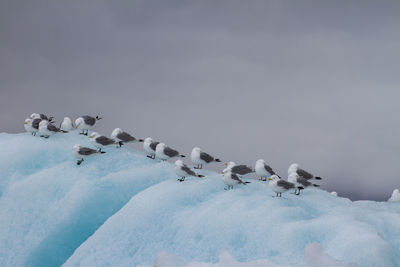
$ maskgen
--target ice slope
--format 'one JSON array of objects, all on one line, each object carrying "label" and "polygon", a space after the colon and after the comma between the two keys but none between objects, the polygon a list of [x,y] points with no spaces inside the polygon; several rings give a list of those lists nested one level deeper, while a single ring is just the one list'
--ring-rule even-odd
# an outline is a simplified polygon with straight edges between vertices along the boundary
[{"label": "ice slope", "polygon": [[74,133],[56,135],[48,139],[34,137],[28,134],[6,134],[2,133],[0,139],[0,266],[60,266],[82,242],[86,240],[105,220],[116,212],[135,194],[152,185],[160,182],[173,175],[172,170],[163,164],[156,164],[141,153],[127,148],[109,150],[106,154],[87,160],[80,166],[75,165],[76,160],[72,153],[72,146],[76,143],[90,145],[87,137],[81,136]]},{"label": "ice slope", "polygon": [[[231,261],[251,263],[264,262],[282,265],[305,266],[311,262],[329,262],[334,259],[346,264],[356,264],[360,266],[400,266],[400,202],[352,201],[334,196],[322,190],[307,190],[299,197],[288,193],[282,198],[273,198],[267,184],[257,181],[226,192],[218,174],[202,170],[209,175],[203,179],[193,178],[181,183],[177,182],[172,166],[168,163],[161,163],[148,159],[141,153],[128,148],[109,149],[107,153],[86,161],[80,166],[76,166],[71,150],[74,143],[89,144],[87,137],[71,133],[63,135],[56,135],[47,140],[25,134],[0,134],[0,260],[0,266],[73,266],[152,266],[161,252],[195,263],[217,263],[230,258],[218,258],[225,251],[232,256]],[[317,250],[305,251],[314,241],[322,246],[323,254]]]}]

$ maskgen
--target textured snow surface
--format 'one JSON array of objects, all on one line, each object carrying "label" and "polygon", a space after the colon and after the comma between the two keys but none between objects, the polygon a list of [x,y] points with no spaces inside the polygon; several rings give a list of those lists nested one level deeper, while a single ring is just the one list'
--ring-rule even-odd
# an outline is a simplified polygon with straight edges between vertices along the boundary
[{"label": "textured snow surface", "polygon": [[271,198],[273,194],[266,183],[255,181],[245,186],[239,186],[230,191],[223,190],[224,186],[218,174],[204,170],[199,173],[208,175],[204,179],[190,178],[180,184],[170,163],[150,160],[142,153],[126,147],[120,149],[110,148],[107,153],[86,160],[78,167],[71,148],[76,143],[90,146],[88,138],[72,133],[58,134],[46,140],[26,134],[0,134],[0,244],[0,266],[73,266],[150,266],[166,257],[179,260],[184,264],[198,264],[188,266],[224,266],[225,261],[231,266],[255,266],[259,263],[296,266],[316,266],[320,264],[349,264],[357,266],[400,266],[400,202],[351,201],[347,199],[333,196],[328,192],[316,189],[303,190],[301,197],[286,193],[282,198]]}]

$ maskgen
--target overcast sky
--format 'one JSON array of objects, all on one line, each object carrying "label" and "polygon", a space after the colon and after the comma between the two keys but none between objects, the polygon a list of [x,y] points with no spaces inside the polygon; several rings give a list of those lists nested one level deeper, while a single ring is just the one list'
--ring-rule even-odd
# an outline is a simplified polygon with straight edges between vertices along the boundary
[{"label": "overcast sky", "polygon": [[[305,169],[325,178],[322,184],[324,188],[350,198],[384,200],[389,198],[394,188],[400,188],[400,120],[400,1],[394,1],[107,1],[25,1],[3,0],[0,4],[0,132],[22,132],[24,119],[33,112],[54,115],[59,123],[64,116],[101,115],[104,119],[98,123],[97,130],[107,136],[117,126],[139,137],[151,136],[188,155],[195,145],[224,160],[253,165],[258,158],[263,158],[285,178],[288,166],[295,161]],[[213,168],[223,168],[214,164]]]}]

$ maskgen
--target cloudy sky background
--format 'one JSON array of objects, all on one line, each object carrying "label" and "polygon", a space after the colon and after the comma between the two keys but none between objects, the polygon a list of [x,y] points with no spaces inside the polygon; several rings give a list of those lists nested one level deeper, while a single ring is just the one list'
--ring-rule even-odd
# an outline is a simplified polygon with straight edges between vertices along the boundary
[{"label": "cloudy sky background", "polygon": [[189,155],[193,146],[198,146],[226,161],[233,160],[239,163],[252,164],[261,157],[284,176],[290,163],[296,162],[306,169],[324,177],[323,187],[353,199],[387,200],[393,190],[400,187],[400,125],[399,121],[400,81],[400,2],[394,1],[107,1],[0,1],[0,132],[23,132],[23,120],[34,111],[55,116],[59,123],[64,115],[73,118],[85,114],[104,116],[96,129],[107,135],[117,126],[139,137],[151,136]]}]

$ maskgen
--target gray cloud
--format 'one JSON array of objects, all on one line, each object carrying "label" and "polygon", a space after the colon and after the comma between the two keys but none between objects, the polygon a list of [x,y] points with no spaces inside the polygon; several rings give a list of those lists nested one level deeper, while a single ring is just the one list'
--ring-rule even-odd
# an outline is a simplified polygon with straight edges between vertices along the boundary
[{"label": "gray cloud", "polygon": [[354,199],[387,199],[393,189],[400,186],[397,171],[400,129],[398,121],[400,91],[399,64],[399,2],[351,1],[303,1],[294,3],[289,1],[198,1],[190,3],[179,1],[1,1],[0,6],[0,119],[3,132],[21,132],[23,119],[33,112],[43,112],[61,119],[66,115],[74,117],[84,114],[100,114],[104,117],[98,130],[108,135],[114,127],[120,127],[141,137],[152,136],[188,154],[193,146],[199,146],[223,159],[252,164],[259,158],[264,158],[284,176],[290,163],[295,162],[324,177],[323,187]]}]

